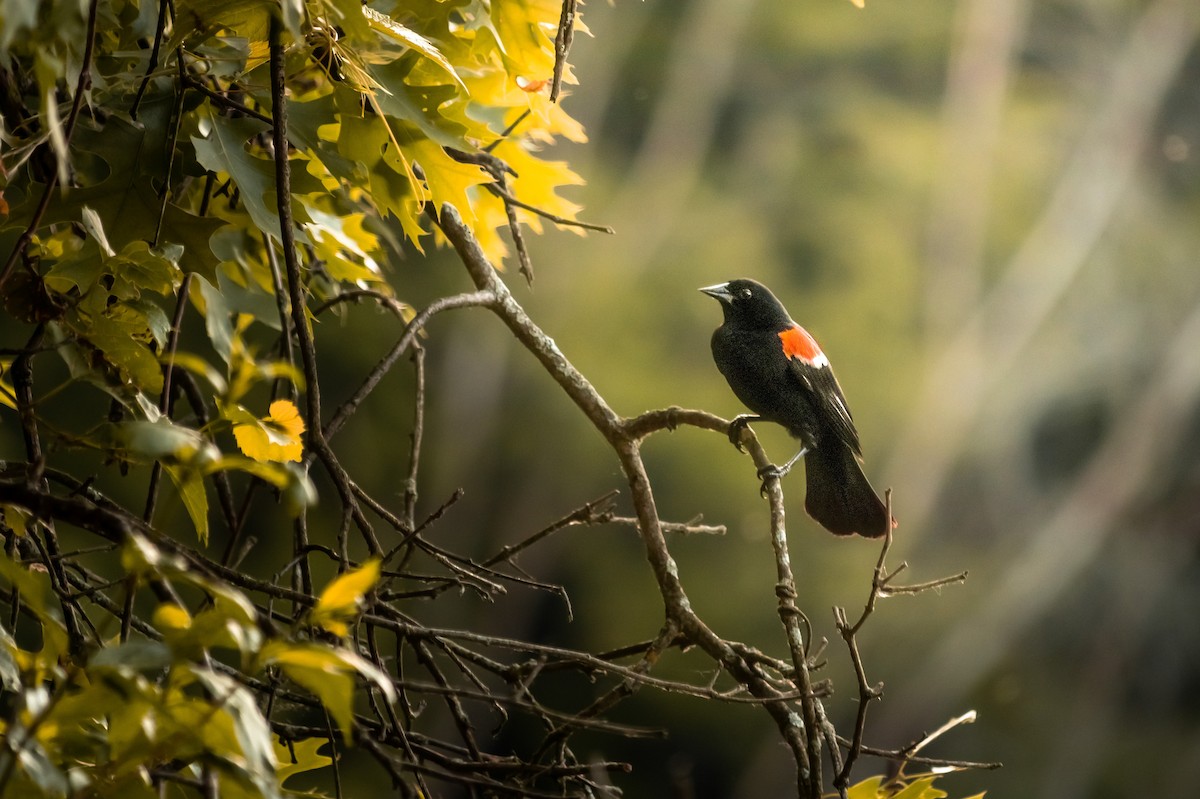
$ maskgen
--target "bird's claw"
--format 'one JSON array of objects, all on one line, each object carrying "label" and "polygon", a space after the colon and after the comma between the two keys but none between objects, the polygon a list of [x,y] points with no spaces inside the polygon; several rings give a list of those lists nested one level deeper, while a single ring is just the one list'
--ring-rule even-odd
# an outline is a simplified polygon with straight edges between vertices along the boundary
[{"label": "bird's claw", "polygon": [[737,416],[731,421],[728,431],[728,437],[731,443],[736,447],[739,452],[745,452],[740,440],[743,430],[747,427],[750,422],[757,421],[762,418],[753,414],[742,414]]},{"label": "bird's claw", "polygon": [[782,479],[790,470],[791,463],[784,467],[777,466],[773,464],[769,464],[766,466],[762,467],[757,470],[757,475],[762,482],[760,489],[760,496],[766,497],[768,487],[768,482],[772,479]]}]

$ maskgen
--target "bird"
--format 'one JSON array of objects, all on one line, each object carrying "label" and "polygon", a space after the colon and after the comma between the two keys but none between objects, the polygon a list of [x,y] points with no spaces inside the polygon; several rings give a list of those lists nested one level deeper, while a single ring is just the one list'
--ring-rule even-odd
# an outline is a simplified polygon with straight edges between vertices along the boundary
[{"label": "bird", "polygon": [[712,354],[717,367],[738,399],[754,413],[738,415],[729,426],[729,438],[740,449],[741,429],[752,421],[768,421],[781,425],[803,446],[783,467],[773,466],[760,470],[760,477],[784,477],[801,457],[805,459],[806,483],[805,509],[812,518],[835,535],[857,534],[869,538],[883,537],[896,523],[862,471],[859,437],[847,403],[827,357],[813,337],[793,320],[783,305],[767,287],[752,279],[735,279],[698,290],[720,301],[724,319],[711,338]]}]

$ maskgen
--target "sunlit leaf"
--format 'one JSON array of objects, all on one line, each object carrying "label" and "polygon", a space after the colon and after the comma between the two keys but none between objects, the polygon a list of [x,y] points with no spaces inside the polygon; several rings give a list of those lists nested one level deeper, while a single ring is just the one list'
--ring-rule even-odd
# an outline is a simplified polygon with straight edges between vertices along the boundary
[{"label": "sunlit leaf", "polygon": [[380,578],[380,559],[372,558],[358,568],[337,576],[321,593],[319,599],[311,614],[311,622],[338,636],[344,636],[348,634],[347,621],[356,615],[363,597],[371,590]]},{"label": "sunlit leaf", "polygon": [[288,677],[318,697],[340,728],[347,743],[351,740],[353,711],[354,675],[359,675],[369,681],[390,702],[396,699],[395,689],[387,675],[364,658],[348,650],[331,648],[315,644],[274,641],[264,646],[260,656],[263,665],[278,665]]},{"label": "sunlit leaf", "polygon": [[391,18],[373,9],[369,6],[363,5],[362,11],[372,27],[396,39],[439,66],[466,92],[466,87],[450,62],[443,56],[434,43]]},{"label": "sunlit leaf", "polygon": [[156,629],[168,636],[183,633],[191,627],[192,618],[186,609],[179,605],[171,602],[159,604],[152,617],[152,623]]},{"label": "sunlit leaf", "polygon": [[192,670],[194,674],[232,719],[234,731],[243,756],[238,765],[244,769],[248,777],[263,799],[276,799],[280,796],[277,766],[273,744],[274,739],[267,721],[260,710],[253,694],[244,686],[231,677],[210,670],[196,667]]},{"label": "sunlit leaf", "polygon": [[884,778],[877,775],[868,778],[848,788],[847,793],[848,799],[877,799],[879,790]]},{"label": "sunlit leaf", "polygon": [[289,746],[277,738],[274,745],[277,764],[277,775],[281,784],[293,775],[326,767],[333,762],[331,757],[319,754],[319,750],[329,742],[325,739],[310,738],[292,742]]},{"label": "sunlit leaf", "polygon": [[932,786],[936,777],[926,777],[915,780],[899,792],[894,794],[890,799],[941,799],[947,796],[945,792]]},{"label": "sunlit leaf", "polygon": [[288,461],[299,462],[302,457],[302,436],[305,430],[304,421],[295,405],[290,400],[277,400],[271,404],[268,415],[260,420],[246,421],[235,426],[233,431],[239,448],[247,456],[258,461],[284,462]]}]

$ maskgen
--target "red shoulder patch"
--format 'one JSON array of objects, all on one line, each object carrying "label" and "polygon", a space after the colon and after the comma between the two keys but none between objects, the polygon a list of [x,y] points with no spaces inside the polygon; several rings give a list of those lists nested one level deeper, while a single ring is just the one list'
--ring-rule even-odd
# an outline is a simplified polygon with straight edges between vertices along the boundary
[{"label": "red shoulder patch", "polygon": [[784,354],[790,359],[797,357],[811,366],[823,367],[828,365],[828,360],[813,337],[797,324],[778,333],[783,349]]}]

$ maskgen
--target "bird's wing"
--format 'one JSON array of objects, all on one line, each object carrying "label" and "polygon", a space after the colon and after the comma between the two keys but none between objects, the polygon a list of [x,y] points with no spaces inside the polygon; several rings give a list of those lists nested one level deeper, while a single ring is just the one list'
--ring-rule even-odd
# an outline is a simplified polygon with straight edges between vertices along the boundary
[{"label": "bird's wing", "polygon": [[844,396],[827,358],[809,334],[798,325],[780,334],[789,363],[789,371],[811,397],[813,407],[821,422],[826,426],[857,455],[861,455],[861,448],[852,417]]}]

